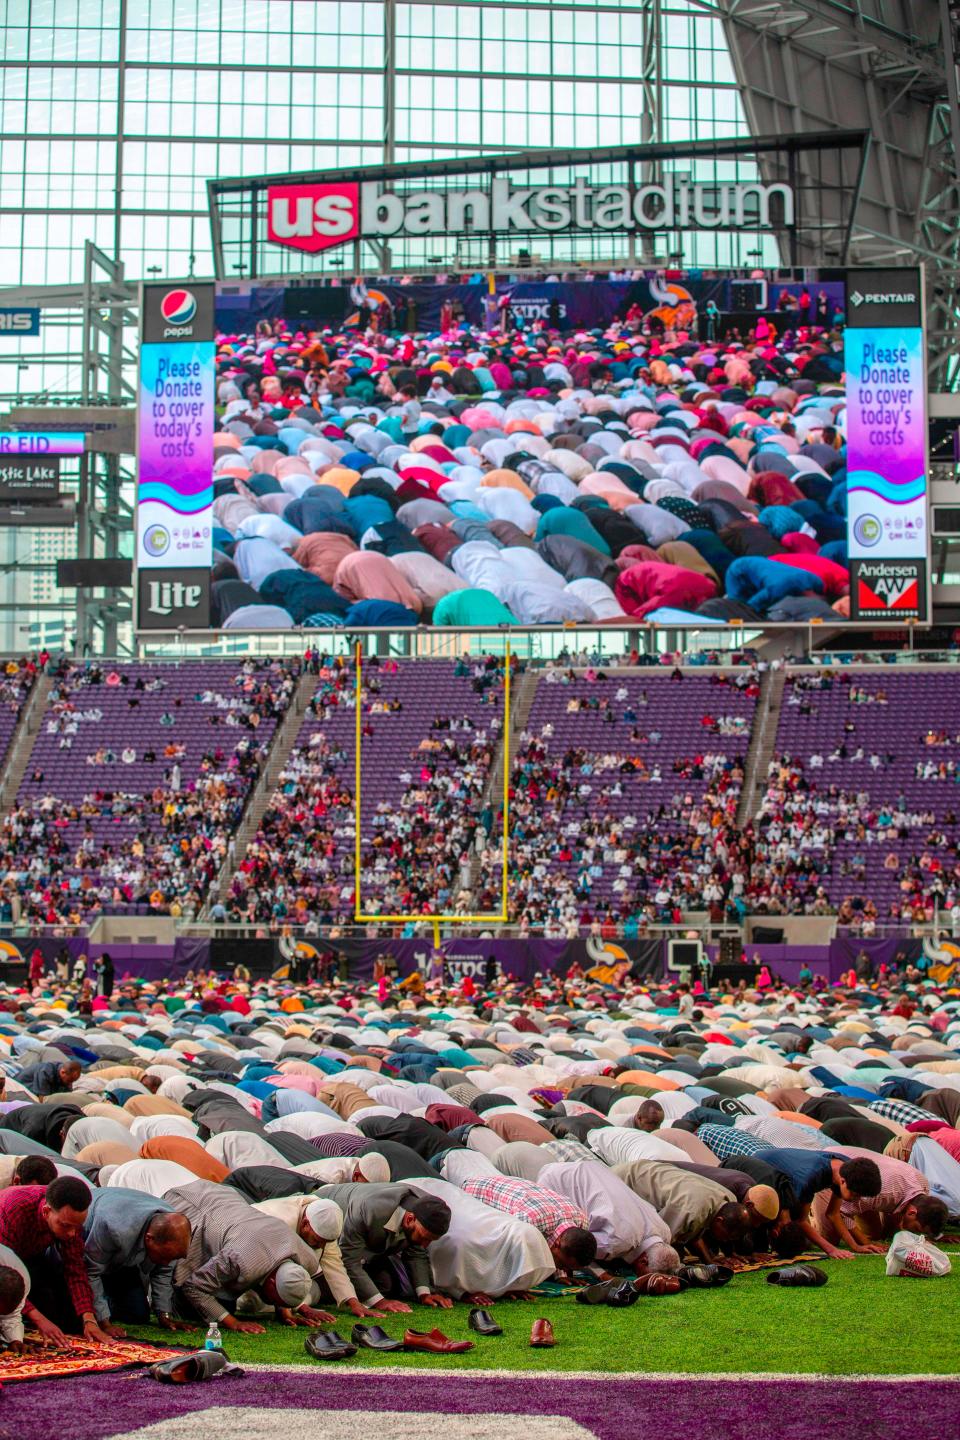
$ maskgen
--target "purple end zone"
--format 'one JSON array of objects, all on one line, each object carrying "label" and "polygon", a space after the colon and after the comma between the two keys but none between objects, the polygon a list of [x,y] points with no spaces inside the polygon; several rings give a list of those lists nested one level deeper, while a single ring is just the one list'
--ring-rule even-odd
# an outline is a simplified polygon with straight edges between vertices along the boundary
[{"label": "purple end zone", "polygon": [[506,1413],[568,1416],[603,1440],[636,1440],[637,1435],[653,1435],[658,1440],[809,1440],[814,1433],[818,1440],[903,1440],[942,1440],[960,1430],[960,1385],[943,1380],[832,1382],[828,1379],[744,1380],[574,1378],[506,1373],[501,1377],[466,1377],[447,1371],[422,1374],[351,1374],[346,1368],[335,1371],[249,1372],[244,1379],[172,1388],[128,1372],[8,1387],[0,1400],[0,1435],[42,1440],[106,1440],[172,1417],[224,1406],[260,1406],[266,1411],[290,1407],[393,1412],[434,1410],[445,1418],[447,1433],[457,1436],[456,1415]]}]

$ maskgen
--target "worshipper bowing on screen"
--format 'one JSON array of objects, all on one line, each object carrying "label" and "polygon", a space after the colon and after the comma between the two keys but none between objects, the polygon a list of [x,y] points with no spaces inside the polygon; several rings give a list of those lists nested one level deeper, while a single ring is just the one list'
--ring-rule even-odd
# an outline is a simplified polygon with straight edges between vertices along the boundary
[{"label": "worshipper bowing on screen", "polygon": [[547,1241],[557,1270],[566,1273],[591,1266],[597,1257],[597,1240],[590,1230],[589,1217],[581,1206],[565,1196],[538,1183],[498,1176],[474,1176],[463,1181],[461,1188],[482,1203],[503,1211],[539,1230]]},{"label": "worshipper bowing on screen", "polygon": [[30,1271],[32,1298],[25,1301],[23,1315],[40,1333],[43,1342],[61,1346],[67,1343],[65,1332],[80,1333],[93,1344],[107,1343],[112,1335],[97,1322],[92,1292],[84,1263],[83,1229],[92,1195],[87,1184],[79,1177],[59,1177],[47,1186],[17,1186],[0,1193],[0,1243],[13,1251]]},{"label": "worshipper bowing on screen", "polygon": [[669,1227],[672,1245],[682,1254],[685,1249],[692,1250],[708,1263],[715,1260],[715,1250],[735,1249],[742,1242],[750,1227],[750,1214],[730,1190],[710,1179],[685,1171],[680,1165],[658,1161],[634,1161],[613,1166],[613,1172],[632,1190],[651,1205]]},{"label": "worshipper bowing on screen", "polygon": [[[790,1212],[790,1220],[799,1226],[810,1242],[832,1258],[850,1259],[860,1246],[848,1228],[841,1209],[843,1203],[879,1196],[882,1186],[881,1175],[874,1158],[858,1157],[851,1159],[841,1153],[798,1149],[770,1148],[762,1152],[762,1162],[786,1178],[795,1196],[795,1203]],[[811,1217],[811,1208],[815,1198],[822,1190],[830,1193],[822,1214],[826,1233],[837,1233],[842,1248],[838,1248],[817,1229]],[[781,1215],[778,1226],[786,1224],[786,1215]]]},{"label": "worshipper bowing on screen", "polygon": [[175,1319],[173,1284],[175,1263],[187,1255],[191,1234],[190,1220],[164,1202],[139,1191],[122,1188],[97,1189],[91,1200],[84,1228],[84,1260],[94,1299],[95,1313],[101,1326],[117,1337],[123,1334],[113,1322],[114,1318],[137,1324],[148,1323],[152,1309],[161,1328],[169,1330],[190,1329],[190,1325]]},{"label": "worshipper bowing on screen", "polygon": [[[376,1312],[363,1305],[357,1296],[346,1270],[338,1242],[343,1228],[343,1216],[339,1206],[332,1201],[319,1198],[311,1191],[307,1193],[286,1195],[254,1202],[253,1209],[262,1214],[283,1220],[320,1258],[321,1273],[317,1278],[313,1301],[322,1299],[321,1282],[325,1286],[336,1305],[350,1310],[359,1319],[376,1316]],[[327,1161],[327,1165],[343,1163]]]},{"label": "worshipper bowing on screen", "polygon": [[346,1184],[321,1187],[317,1197],[332,1200],[343,1211],[343,1228],[340,1240],[340,1248],[346,1271],[361,1302],[378,1313],[408,1313],[411,1307],[403,1301],[384,1297],[368,1270],[384,1257],[395,1257],[407,1269],[419,1303],[432,1307],[450,1308],[451,1300],[435,1292],[427,1250],[434,1241],[446,1234],[450,1224],[450,1212],[447,1205],[413,1186],[402,1184]]},{"label": "worshipper bowing on screen", "polygon": [[333,1317],[309,1306],[315,1276],[321,1271],[317,1255],[282,1221],[258,1214],[240,1194],[227,1186],[200,1180],[166,1191],[164,1200],[191,1221],[192,1233],[187,1256],[176,1265],[175,1280],[181,1310],[230,1330],[245,1333],[263,1333],[263,1326],[230,1313],[240,1296],[253,1289],[276,1310],[277,1318],[286,1325],[331,1323]]},{"label": "worshipper bowing on screen", "polygon": [[601,1262],[619,1259],[633,1266],[638,1275],[654,1272],[674,1272],[679,1268],[680,1257],[672,1246],[670,1229],[653,1207],[642,1199],[605,1165],[597,1160],[550,1162],[539,1174],[536,1185],[566,1197],[587,1215],[590,1231],[597,1241],[597,1260]]}]

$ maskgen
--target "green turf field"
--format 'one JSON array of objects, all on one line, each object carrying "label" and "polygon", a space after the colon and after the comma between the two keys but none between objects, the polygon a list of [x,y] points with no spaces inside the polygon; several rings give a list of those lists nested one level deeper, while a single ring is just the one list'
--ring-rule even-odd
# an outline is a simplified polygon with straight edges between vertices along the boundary
[{"label": "green turf field", "polygon": [[[466,1327],[469,1307],[457,1304],[450,1312],[416,1307],[411,1316],[386,1316],[383,1329],[399,1339],[407,1325],[420,1330],[440,1329],[451,1338],[473,1338],[477,1348],[463,1355],[447,1357],[401,1352],[383,1355],[365,1349],[340,1365],[477,1369],[705,1372],[763,1372],[874,1374],[957,1373],[956,1341],[960,1333],[960,1257],[953,1251],[953,1274],[940,1280],[891,1279],[885,1276],[883,1256],[825,1263],[829,1284],[819,1289],[781,1290],[767,1283],[765,1271],[740,1275],[720,1291],[691,1290],[675,1297],[643,1298],[627,1311],[578,1305],[572,1296],[528,1303],[500,1301],[491,1310],[505,1332],[502,1338],[481,1339]],[[271,1324],[263,1336],[223,1335],[229,1358],[242,1363],[313,1363],[303,1350],[305,1332]],[[558,1344],[553,1350],[532,1350],[528,1345],[531,1322],[539,1315],[551,1319]],[[354,1320],[349,1314],[338,1316],[338,1332],[347,1339]],[[157,1331],[136,1330],[143,1338]]]}]

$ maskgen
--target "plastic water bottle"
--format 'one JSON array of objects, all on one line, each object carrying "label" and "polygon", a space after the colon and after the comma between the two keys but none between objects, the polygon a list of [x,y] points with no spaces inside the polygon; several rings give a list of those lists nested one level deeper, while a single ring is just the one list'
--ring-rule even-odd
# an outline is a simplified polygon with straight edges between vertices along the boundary
[{"label": "plastic water bottle", "polygon": [[209,1350],[223,1352],[222,1337],[217,1322],[211,1322],[207,1331],[204,1344],[204,1349]]}]

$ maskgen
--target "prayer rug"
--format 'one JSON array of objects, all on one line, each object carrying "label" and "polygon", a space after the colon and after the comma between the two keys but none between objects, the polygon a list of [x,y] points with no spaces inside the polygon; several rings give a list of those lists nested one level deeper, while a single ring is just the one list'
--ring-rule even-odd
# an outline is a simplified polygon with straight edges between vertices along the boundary
[{"label": "prayer rug", "polygon": [[148,1365],[171,1358],[175,1353],[181,1353],[181,1347],[148,1344],[137,1341],[113,1341],[108,1344],[94,1346],[81,1339],[72,1339],[67,1348],[44,1348],[28,1343],[22,1354],[0,1354],[0,1384],[6,1385],[20,1382],[62,1378]]},{"label": "prayer rug", "polygon": [[820,1251],[802,1252],[795,1257],[785,1258],[769,1252],[748,1257],[724,1257],[721,1263],[738,1274],[767,1269],[778,1269],[799,1264],[823,1262],[827,1257]]}]

